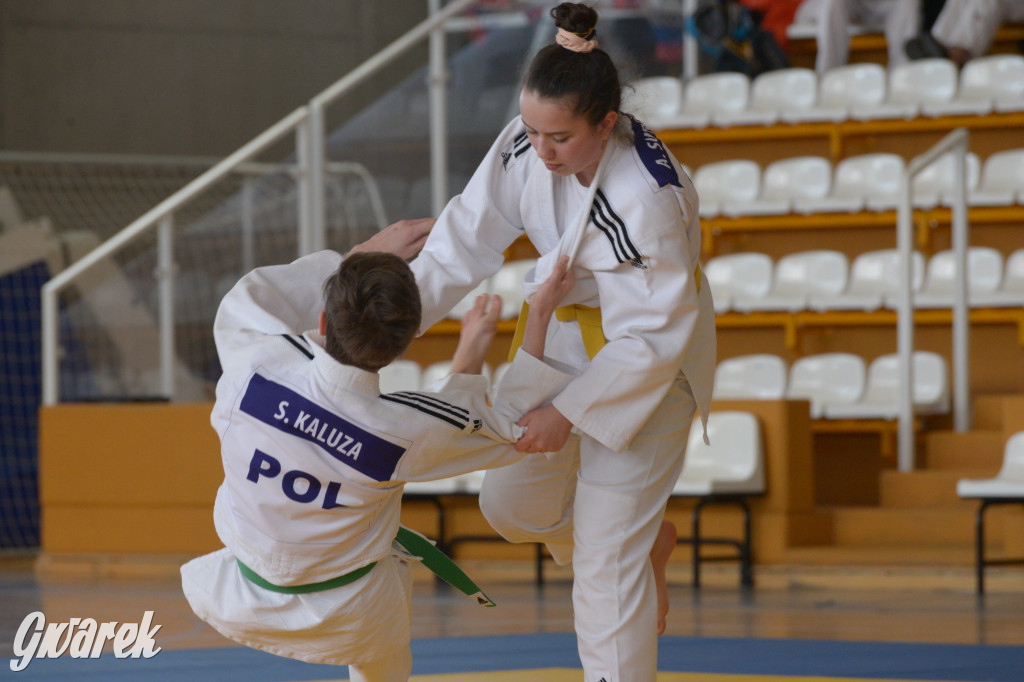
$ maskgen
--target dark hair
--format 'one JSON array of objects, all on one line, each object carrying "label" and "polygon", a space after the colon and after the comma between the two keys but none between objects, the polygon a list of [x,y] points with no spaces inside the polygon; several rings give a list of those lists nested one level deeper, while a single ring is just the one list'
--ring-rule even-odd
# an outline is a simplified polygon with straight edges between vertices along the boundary
[{"label": "dark hair", "polygon": [[381,252],[357,252],[346,257],[336,272],[324,282],[326,329],[326,349],[331,356],[343,364],[355,366],[368,371],[378,371],[403,353],[415,336],[421,321],[421,301],[416,281],[407,263],[397,255]]},{"label": "dark hair", "polygon": [[[524,83],[524,88],[544,99],[571,99],[573,115],[585,117],[591,125],[597,125],[609,111],[619,111],[622,91],[618,71],[608,54],[598,47],[587,53],[574,52],[555,43],[541,49],[529,66]],[[593,40],[596,36],[597,11],[585,4],[565,2],[553,8],[550,13],[557,27],[576,34],[585,39]]]}]

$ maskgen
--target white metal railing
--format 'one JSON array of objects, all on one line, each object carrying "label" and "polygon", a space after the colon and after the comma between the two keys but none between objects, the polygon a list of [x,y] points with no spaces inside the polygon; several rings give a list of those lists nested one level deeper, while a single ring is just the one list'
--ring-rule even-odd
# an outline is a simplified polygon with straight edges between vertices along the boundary
[{"label": "white metal railing", "polygon": [[905,472],[914,470],[915,443],[913,392],[914,309],[912,279],[913,226],[912,221],[913,179],[926,168],[947,153],[952,154],[954,174],[952,205],[952,245],[956,264],[952,306],[954,429],[961,432],[971,429],[971,416],[968,361],[969,353],[968,341],[969,323],[967,301],[967,262],[968,232],[966,179],[966,157],[969,141],[968,130],[959,127],[947,135],[930,149],[910,162],[902,175],[897,227],[897,242],[901,263],[901,276],[897,326],[901,394],[898,429],[898,470]]},{"label": "white metal railing", "polygon": [[41,289],[42,377],[42,405],[55,405],[59,400],[58,334],[58,294],[85,271],[114,254],[141,235],[159,226],[161,236],[157,239],[162,252],[158,255],[159,303],[159,316],[161,331],[161,391],[168,396],[173,396],[173,333],[167,334],[168,330],[173,331],[173,267],[170,260],[170,235],[174,213],[187,203],[233,172],[237,168],[291,132],[304,127],[308,120],[308,108],[302,107],[292,112],[242,147],[205,172],[47,282]]},{"label": "white metal railing", "polygon": [[[160,332],[160,389],[163,395],[173,397],[174,357],[173,225],[175,212],[234,172],[253,172],[255,157],[289,134],[295,133],[299,255],[324,247],[325,193],[328,174],[332,172],[353,172],[369,179],[371,205],[380,219],[384,217],[383,203],[374,183],[362,167],[340,163],[328,163],[325,157],[324,108],[435,30],[442,31],[446,20],[471,5],[476,0],[454,0],[312,99],[310,103],[295,110],[236,151],[219,162],[47,282],[41,290],[42,306],[42,405],[53,405],[59,402],[58,333],[58,294],[93,266],[116,253],[142,235],[156,229],[158,238],[158,316]],[[243,237],[243,256],[247,245]]]},{"label": "white metal railing", "polygon": [[[440,36],[435,38],[431,50],[431,101],[444,96],[443,51],[438,46],[443,44],[444,22],[472,5],[477,0],[453,0],[451,2],[358,67],[314,97],[309,103],[310,119],[308,146],[304,154],[309,163],[309,184],[308,188],[309,214],[308,231],[304,238],[300,234],[300,243],[307,243],[309,251],[320,250],[325,244],[326,212],[324,198],[326,167],[325,149],[326,145],[326,109],[332,103],[411,47],[435,31]],[[445,148],[446,125],[444,117],[439,119],[432,111],[431,134],[431,149],[442,156]],[[432,175],[435,198],[444,181],[437,174],[445,167],[443,161],[432,161]],[[431,3],[431,10],[437,5]]]}]

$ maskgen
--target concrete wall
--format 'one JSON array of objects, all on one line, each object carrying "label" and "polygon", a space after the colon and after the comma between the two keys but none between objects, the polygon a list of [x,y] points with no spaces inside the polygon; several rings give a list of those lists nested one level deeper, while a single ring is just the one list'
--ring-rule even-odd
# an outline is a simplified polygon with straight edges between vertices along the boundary
[{"label": "concrete wall", "polygon": [[[200,155],[220,156],[230,153],[323,89],[426,17],[425,0],[135,0],[0,0],[0,147],[5,150]],[[331,123],[355,111],[426,61],[425,44],[402,58],[349,99],[331,108]]]}]

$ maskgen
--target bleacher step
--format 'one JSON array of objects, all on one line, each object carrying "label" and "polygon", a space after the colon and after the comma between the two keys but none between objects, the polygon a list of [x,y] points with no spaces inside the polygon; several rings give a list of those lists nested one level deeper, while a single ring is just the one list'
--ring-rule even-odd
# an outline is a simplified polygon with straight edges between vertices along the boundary
[{"label": "bleacher step", "polygon": [[905,546],[873,545],[856,546],[820,545],[792,548],[787,550],[784,559],[788,564],[811,566],[962,566],[974,565],[973,545],[953,546]]},{"label": "bleacher step", "polygon": [[833,509],[833,543],[839,546],[872,547],[973,547],[974,537],[974,509],[968,505],[952,508],[938,508],[909,510],[874,507],[845,507]]},{"label": "bleacher step", "polygon": [[1000,394],[981,394],[975,396],[972,401],[973,429],[980,430],[1001,431],[1003,427],[1003,402],[1004,396]]},{"label": "bleacher step", "polygon": [[924,468],[931,470],[967,470],[988,472],[983,477],[991,477],[997,473],[1002,463],[1005,441],[1002,431],[980,430],[973,430],[968,432],[938,431],[926,433],[926,452],[924,456]]},{"label": "bleacher step", "polygon": [[988,469],[943,469],[902,472],[887,470],[882,472],[880,480],[880,506],[886,508],[912,509],[917,508],[974,508],[974,504],[970,501],[959,498],[956,492],[957,482],[963,478],[973,478],[978,479],[989,478],[994,474]]}]

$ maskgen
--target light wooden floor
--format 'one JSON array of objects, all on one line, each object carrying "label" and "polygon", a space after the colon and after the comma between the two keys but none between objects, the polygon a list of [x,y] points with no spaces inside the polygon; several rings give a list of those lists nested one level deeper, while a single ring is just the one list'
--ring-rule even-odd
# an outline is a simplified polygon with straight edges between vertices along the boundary
[{"label": "light wooden floor", "polygon": [[[756,574],[757,586],[748,592],[739,589],[735,570],[724,564],[707,568],[703,588],[694,591],[682,566],[671,571],[669,635],[691,636],[817,639],[829,640],[1024,645],[1024,567],[991,569],[988,594],[981,599],[973,593],[973,577],[969,569],[763,567]],[[35,557],[0,555],[0,658],[11,656],[15,631],[28,613],[42,609],[49,622],[66,622],[71,618],[93,618],[99,621],[139,622],[145,610],[155,610],[153,622],[162,626],[157,637],[159,645],[173,650],[231,645],[193,615],[180,592],[175,561],[154,562],[146,559],[86,560],[35,563]],[[533,585],[528,564],[466,566],[499,607],[483,608],[424,575],[417,575],[414,600],[414,638],[572,631],[571,588],[568,574],[551,569],[549,582],[540,589]]]}]

